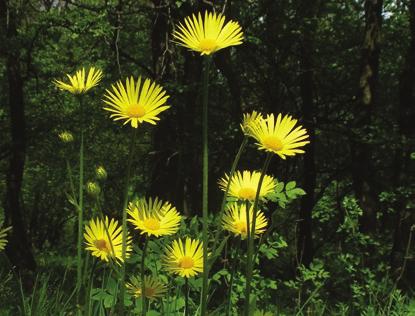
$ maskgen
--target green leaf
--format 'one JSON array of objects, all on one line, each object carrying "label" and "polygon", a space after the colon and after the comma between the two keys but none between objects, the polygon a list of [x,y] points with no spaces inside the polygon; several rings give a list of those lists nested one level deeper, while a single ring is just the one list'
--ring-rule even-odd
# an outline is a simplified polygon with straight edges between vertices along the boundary
[{"label": "green leaf", "polygon": [[286,191],[288,191],[294,189],[296,187],[296,183],[295,181],[291,181],[286,184],[286,189],[285,187]]}]

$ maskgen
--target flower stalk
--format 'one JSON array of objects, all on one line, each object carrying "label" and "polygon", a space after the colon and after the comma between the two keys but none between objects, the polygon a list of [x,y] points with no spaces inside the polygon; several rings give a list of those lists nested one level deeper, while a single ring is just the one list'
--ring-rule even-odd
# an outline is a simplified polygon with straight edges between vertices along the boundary
[{"label": "flower stalk", "polygon": [[258,210],[259,197],[262,184],[269,165],[272,158],[272,153],[268,153],[265,160],[263,167],[261,171],[261,175],[259,180],[255,198],[254,203],[253,210],[252,223],[250,226],[248,223],[248,232],[250,232],[250,235],[248,239],[247,262],[246,280],[245,297],[245,316],[250,316],[252,313],[251,309],[252,305],[250,303],[251,285],[253,274],[253,269],[254,261],[253,263],[254,241],[256,223],[256,219]]},{"label": "flower stalk", "polygon": [[203,173],[202,190],[202,205],[203,227],[203,277],[201,297],[201,316],[205,316],[207,311],[208,281],[208,273],[209,273],[207,256],[208,258],[208,103],[209,81],[209,71],[211,59],[208,55],[203,60],[202,96],[202,142],[203,146],[202,153]]},{"label": "flower stalk", "polygon": [[147,310],[146,290],[145,277],[145,258],[147,253],[148,239],[150,237],[146,237],[145,240],[142,254],[141,263],[141,288],[142,308],[142,316],[146,316]]}]

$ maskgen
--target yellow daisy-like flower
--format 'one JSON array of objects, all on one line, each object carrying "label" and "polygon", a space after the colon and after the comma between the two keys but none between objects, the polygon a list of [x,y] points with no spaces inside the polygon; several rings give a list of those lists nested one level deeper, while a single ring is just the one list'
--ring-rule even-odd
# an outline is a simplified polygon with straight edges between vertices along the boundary
[{"label": "yellow daisy-like flower", "polygon": [[203,242],[196,239],[186,238],[185,243],[180,239],[173,241],[172,245],[167,247],[166,253],[163,258],[163,263],[167,271],[174,274],[178,274],[179,276],[188,278],[194,276],[203,271]]},{"label": "yellow daisy-like flower", "polygon": [[69,91],[71,93],[76,95],[85,93],[92,88],[98,84],[102,78],[103,75],[101,70],[91,67],[88,72],[87,78],[86,76],[85,67],[77,71],[75,75],[71,76],[72,75],[66,74],[70,82],[66,83],[58,80],[54,80],[54,84],[60,89]]},{"label": "yellow daisy-like flower", "polygon": [[[248,230],[246,213],[247,205],[244,203],[240,205],[233,203],[226,209],[223,217],[222,218],[222,224],[225,229],[235,234],[236,235],[240,235],[242,239],[246,239]],[[258,210],[257,215],[255,226],[255,237],[257,237],[265,231],[267,226],[268,222],[264,215],[262,211]],[[252,228],[253,210],[253,206],[251,206],[249,210],[249,219],[250,225]]]},{"label": "yellow daisy-like flower", "polygon": [[141,231],[141,234],[146,234],[149,236],[153,235],[157,237],[161,236],[172,235],[178,231],[181,219],[181,216],[176,209],[170,203],[161,201],[157,198],[153,199],[149,198],[148,202],[146,199],[141,199],[134,202],[130,202],[127,212],[131,217],[128,221],[132,223],[136,229]]},{"label": "yellow daisy-like flower", "polygon": [[274,114],[267,115],[267,118],[255,123],[249,125],[249,128],[253,137],[257,140],[259,149],[274,153],[278,155],[283,159],[286,159],[286,156],[293,156],[296,154],[304,153],[304,151],[300,148],[309,143],[307,131],[300,125],[295,127],[297,120],[288,115],[283,116],[280,113],[275,121]]},{"label": "yellow daisy-like flower", "polygon": [[[247,200],[251,201],[255,200],[255,198],[261,173],[257,171],[251,172],[246,170],[241,173],[240,171],[235,172],[232,178],[229,188],[228,195],[241,200]],[[265,174],[262,184],[259,195],[259,199],[265,198],[269,193],[273,192],[276,185],[275,180],[272,176],[266,175]],[[225,192],[229,181],[229,176],[225,174],[225,177],[219,180],[219,187]]]},{"label": "yellow daisy-like flower", "polygon": [[[105,217],[105,224],[101,219],[91,220],[85,229],[84,237],[87,245],[86,249],[92,252],[92,255],[99,258],[104,261],[108,262],[110,258],[115,259],[123,262],[122,253],[122,227],[118,225],[118,221],[113,219],[109,222],[108,217]],[[131,238],[127,234],[126,257],[129,258],[129,253],[132,249],[131,242]]]},{"label": "yellow daisy-like flower", "polygon": [[169,97],[164,89],[159,85],[149,79],[145,79],[143,84],[140,76],[135,83],[133,76],[126,79],[125,87],[121,81],[119,81],[114,85],[112,85],[112,91],[106,88],[106,93],[103,101],[111,107],[104,107],[104,109],[112,113],[109,118],[114,118],[115,121],[120,120],[125,120],[124,125],[130,122],[132,127],[137,128],[139,123],[147,122],[151,124],[155,125],[156,121],[160,120],[157,115],[171,107],[170,106],[164,105]]},{"label": "yellow daisy-like flower", "polygon": [[259,124],[263,117],[261,113],[254,111],[251,113],[247,113],[243,114],[243,120],[241,124],[240,125],[241,128],[243,133],[247,136],[252,136],[251,129],[250,131],[250,126],[253,124]]},{"label": "yellow daisy-like flower", "polygon": [[1,229],[0,232],[0,251],[4,250],[7,243],[7,238],[6,240],[7,233],[10,229],[11,231],[11,227],[6,227],[8,228]]},{"label": "yellow daisy-like flower", "polygon": [[[164,296],[167,290],[167,286],[158,280],[158,279],[151,276],[145,276],[144,279],[145,297],[150,300],[154,300],[160,298]],[[140,277],[134,276],[130,278],[130,282],[126,282],[126,287],[131,294],[137,298],[141,297],[142,290],[141,281]]]},{"label": "yellow daisy-like flower", "polygon": [[201,14],[185,17],[184,24],[179,23],[177,31],[174,31],[173,36],[179,45],[186,47],[203,55],[209,55],[221,49],[228,47],[242,44],[243,36],[242,30],[238,22],[232,21],[228,21],[225,25],[225,18],[222,14],[212,13],[206,11],[203,19]]}]

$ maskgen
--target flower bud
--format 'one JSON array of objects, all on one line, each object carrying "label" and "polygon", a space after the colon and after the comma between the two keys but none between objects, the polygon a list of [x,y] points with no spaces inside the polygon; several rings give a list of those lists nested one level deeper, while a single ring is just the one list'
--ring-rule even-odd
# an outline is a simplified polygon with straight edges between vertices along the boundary
[{"label": "flower bud", "polygon": [[63,131],[58,134],[59,139],[64,143],[69,143],[73,141],[74,139],[72,133],[71,133],[68,131]]},{"label": "flower bud", "polygon": [[101,191],[101,189],[98,183],[92,181],[88,181],[86,185],[86,191],[91,197],[96,198],[98,197]]},{"label": "flower bud", "polygon": [[99,180],[106,180],[107,178],[107,173],[104,167],[102,166],[98,166],[95,171],[96,178]]}]

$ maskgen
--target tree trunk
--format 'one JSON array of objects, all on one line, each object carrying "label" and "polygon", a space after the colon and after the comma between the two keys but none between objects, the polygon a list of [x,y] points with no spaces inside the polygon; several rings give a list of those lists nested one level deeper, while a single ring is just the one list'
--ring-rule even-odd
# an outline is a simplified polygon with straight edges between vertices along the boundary
[{"label": "tree trunk", "polygon": [[302,16],[304,23],[301,28],[300,67],[300,90],[302,102],[302,111],[304,119],[304,126],[307,130],[309,135],[310,144],[308,144],[305,150],[304,161],[304,178],[303,187],[307,194],[302,198],[300,211],[297,243],[297,256],[299,264],[309,265],[313,258],[312,219],[312,212],[314,205],[316,182],[315,153],[314,100],[315,93],[313,79],[313,67],[314,35],[316,28],[317,12],[319,5],[319,1],[304,0],[300,8],[300,15]]},{"label": "tree trunk", "polygon": [[8,84],[11,136],[11,153],[6,181],[5,211],[6,223],[13,227],[6,253],[12,263],[22,272],[29,270],[35,271],[36,265],[32,252],[31,245],[28,241],[26,227],[22,216],[21,193],[26,150],[26,139],[23,90],[23,83],[20,66],[20,45],[17,38],[17,29],[16,12],[12,9],[7,8],[7,0],[0,1],[1,21],[2,28],[6,33],[7,48],[5,48],[7,78]]},{"label": "tree trunk", "polygon": [[377,102],[377,94],[380,48],[380,34],[382,22],[382,14],[383,0],[365,0],[365,33],[362,48],[360,77],[359,80],[359,95],[356,112],[355,124],[355,128],[359,130],[359,134],[352,140],[353,180],[353,186],[356,196],[363,211],[363,215],[360,222],[360,227],[362,232],[373,232],[376,228],[376,207],[375,203],[376,197],[373,187],[375,175],[371,161],[371,147],[368,141],[364,139],[372,122],[372,114]]}]

